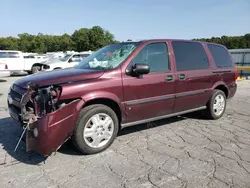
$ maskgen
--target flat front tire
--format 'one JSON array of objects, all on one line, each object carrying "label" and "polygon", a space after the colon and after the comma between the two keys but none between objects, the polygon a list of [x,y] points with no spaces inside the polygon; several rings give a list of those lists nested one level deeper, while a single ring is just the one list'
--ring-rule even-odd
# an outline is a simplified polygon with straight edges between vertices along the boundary
[{"label": "flat front tire", "polygon": [[222,117],[225,112],[227,103],[226,102],[226,96],[224,92],[220,90],[215,89],[213,92],[211,97],[208,103],[207,108],[207,115],[209,119],[218,119]]},{"label": "flat front tire", "polygon": [[74,144],[79,151],[84,154],[93,154],[101,152],[107,149],[113,142],[117,135],[119,128],[119,122],[116,113],[109,107],[105,105],[100,104],[91,105],[86,107],[81,110],[73,135],[72,139]]}]

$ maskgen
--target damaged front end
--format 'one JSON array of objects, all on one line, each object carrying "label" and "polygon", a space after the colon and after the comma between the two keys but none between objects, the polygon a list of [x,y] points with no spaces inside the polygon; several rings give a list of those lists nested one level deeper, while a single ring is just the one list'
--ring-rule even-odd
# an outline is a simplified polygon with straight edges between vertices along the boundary
[{"label": "damaged front end", "polygon": [[[20,111],[19,115],[19,119],[26,134],[26,151],[34,151],[39,153],[44,156],[47,156],[58,149],[71,135],[73,131],[75,124],[78,112],[83,103],[82,99],[59,100],[62,92],[62,86],[53,85],[44,87],[40,87],[36,84],[28,83],[27,91],[23,93],[19,104]],[[12,117],[14,116],[12,111],[10,111]]]}]

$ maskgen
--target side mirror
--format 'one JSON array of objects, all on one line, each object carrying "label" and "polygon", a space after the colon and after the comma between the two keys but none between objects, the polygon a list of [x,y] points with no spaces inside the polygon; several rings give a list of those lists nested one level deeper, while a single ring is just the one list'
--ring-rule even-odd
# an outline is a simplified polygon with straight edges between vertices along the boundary
[{"label": "side mirror", "polygon": [[150,71],[150,67],[146,64],[135,64],[132,68],[132,72],[138,75],[148,74]]},{"label": "side mirror", "polygon": [[71,57],[68,61],[69,63],[73,61]]}]

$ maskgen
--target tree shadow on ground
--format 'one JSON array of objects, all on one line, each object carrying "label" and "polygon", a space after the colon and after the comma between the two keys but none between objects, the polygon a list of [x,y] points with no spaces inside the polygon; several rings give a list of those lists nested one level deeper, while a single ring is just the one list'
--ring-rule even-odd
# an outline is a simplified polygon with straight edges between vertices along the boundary
[{"label": "tree shadow on ground", "polygon": [[[0,161],[0,165],[9,166],[14,165],[19,163],[23,163],[31,165],[37,165],[46,161],[47,157],[44,157],[34,152],[26,152],[26,149],[24,141],[21,142],[16,152],[14,152],[15,147],[20,137],[23,130],[19,124],[10,118],[4,118],[0,119],[0,144],[6,152],[5,156],[3,161]],[[186,114],[182,116],[174,117],[161,120],[155,122],[151,124],[141,124],[134,126],[128,127],[123,129],[119,132],[118,137],[137,132],[157,127],[163,126],[167,126],[175,122],[181,121],[187,118],[198,119],[204,119],[200,111],[194,113]],[[62,147],[56,152],[59,153],[69,155],[75,155],[82,156],[82,154],[75,148],[70,139],[62,145]],[[56,153],[51,154],[55,155]]]}]

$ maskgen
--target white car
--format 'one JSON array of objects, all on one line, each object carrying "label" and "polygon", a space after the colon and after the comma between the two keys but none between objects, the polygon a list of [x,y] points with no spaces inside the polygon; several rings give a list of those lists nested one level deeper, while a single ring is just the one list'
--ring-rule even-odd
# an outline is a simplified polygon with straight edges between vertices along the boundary
[{"label": "white car", "polygon": [[44,56],[25,55],[25,54],[20,51],[8,50],[0,50],[0,62],[6,64],[11,73],[11,74],[23,72],[34,73],[36,72],[36,67],[34,67],[34,64],[42,61],[46,61],[46,57]]},{"label": "white car", "polygon": [[[91,51],[87,51],[87,52],[76,53],[70,54],[65,55],[63,58],[56,59],[42,63],[39,63],[41,64],[40,69],[40,71],[50,71],[58,69],[72,68],[73,67],[83,60],[85,58],[91,54],[93,53]],[[37,64],[38,67],[40,65],[38,64]]]},{"label": "white car", "polygon": [[11,72],[10,74],[10,70],[8,70],[8,68],[7,64],[1,63],[0,64],[0,78],[5,77],[6,77],[10,76]]}]

